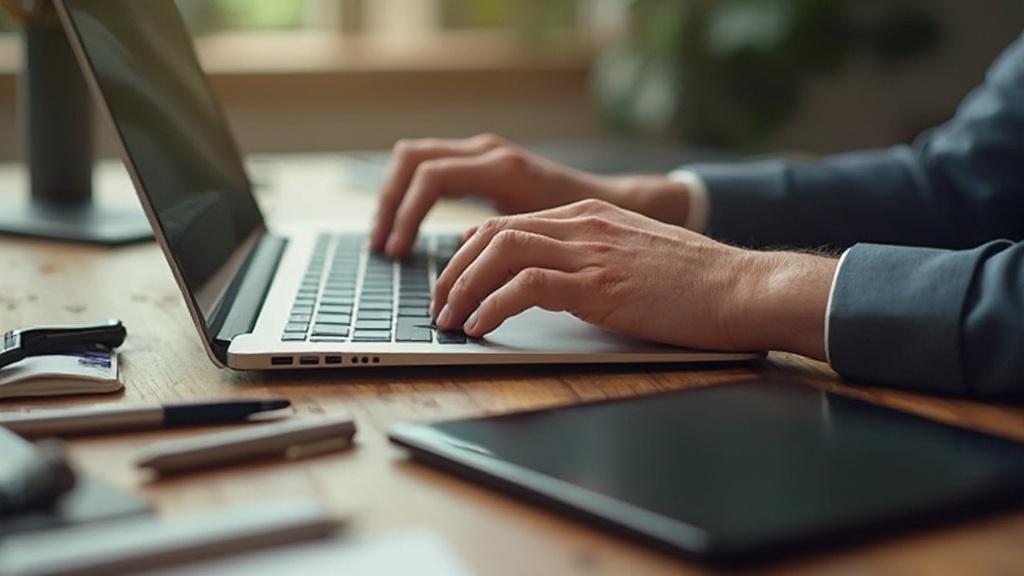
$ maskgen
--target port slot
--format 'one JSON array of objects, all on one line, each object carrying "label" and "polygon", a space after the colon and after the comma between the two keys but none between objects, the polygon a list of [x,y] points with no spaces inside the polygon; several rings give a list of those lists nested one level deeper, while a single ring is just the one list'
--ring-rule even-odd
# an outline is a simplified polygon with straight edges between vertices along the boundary
[{"label": "port slot", "polygon": [[271,359],[271,364],[275,366],[286,365],[292,365],[294,361],[291,356],[273,356]]},{"label": "port slot", "polygon": [[320,360],[318,356],[301,356],[299,360],[301,365],[318,365]]},{"label": "port slot", "polygon": [[337,365],[342,364],[342,356],[338,355],[328,355],[324,357],[324,363],[331,365]]}]

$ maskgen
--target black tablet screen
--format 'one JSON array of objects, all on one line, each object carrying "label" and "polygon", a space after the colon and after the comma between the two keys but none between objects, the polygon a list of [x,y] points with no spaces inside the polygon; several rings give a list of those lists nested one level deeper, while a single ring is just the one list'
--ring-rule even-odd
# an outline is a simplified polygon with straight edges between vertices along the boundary
[{"label": "black tablet screen", "polygon": [[[643,533],[645,524],[659,533],[646,535],[665,540],[665,526],[647,522],[646,511],[698,530],[708,541],[700,546],[672,543],[691,552],[751,552],[889,524],[904,519],[928,517],[996,501],[1012,501],[1024,485],[1024,445],[944,425],[800,385],[754,381],[560,409],[429,425],[396,426],[392,439],[446,459],[453,455],[462,468],[478,469],[556,500],[565,500],[565,486],[547,491],[544,479],[556,479],[582,489],[568,505],[605,517]],[[629,504],[645,512],[631,519],[632,512],[608,508],[587,492]]]}]

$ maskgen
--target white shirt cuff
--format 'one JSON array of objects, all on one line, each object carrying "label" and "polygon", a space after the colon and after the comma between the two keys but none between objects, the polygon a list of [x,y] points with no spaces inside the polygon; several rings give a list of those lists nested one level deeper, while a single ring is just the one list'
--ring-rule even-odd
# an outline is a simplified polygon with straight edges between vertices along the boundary
[{"label": "white shirt cuff", "polygon": [[826,308],[824,332],[824,348],[827,362],[831,365],[830,351],[829,346],[829,338],[831,311],[838,278],[843,265],[850,250],[846,250],[839,259],[833,279]]},{"label": "white shirt cuff", "polygon": [[683,169],[672,171],[668,176],[670,180],[685,185],[688,189],[688,211],[684,226],[691,231],[702,233],[707,229],[710,211],[710,201],[708,191],[704,182],[696,173]]}]

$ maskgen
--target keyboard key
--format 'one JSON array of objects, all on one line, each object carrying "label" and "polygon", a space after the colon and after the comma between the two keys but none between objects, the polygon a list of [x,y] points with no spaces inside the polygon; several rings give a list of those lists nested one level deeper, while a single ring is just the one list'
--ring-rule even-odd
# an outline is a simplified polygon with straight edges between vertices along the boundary
[{"label": "keyboard key", "polygon": [[400,307],[428,307],[430,302],[430,297],[408,297],[402,294],[399,299],[399,303]]},{"label": "keyboard key", "polygon": [[347,326],[330,325],[316,324],[313,329],[312,336],[323,336],[344,337],[349,334],[349,327]]},{"label": "keyboard key", "polygon": [[341,297],[331,296],[326,296],[321,299],[321,304],[325,305],[338,306],[351,307],[354,303],[354,297],[352,296]]},{"label": "keyboard key", "polygon": [[356,330],[390,330],[391,326],[391,320],[363,320],[361,316],[360,316],[356,323]]},{"label": "keyboard key", "polygon": [[406,305],[418,305],[419,302],[424,301],[429,302],[431,298],[431,294],[429,290],[415,291],[410,291],[402,289],[399,297],[400,301],[406,302]]},{"label": "keyboard key", "polygon": [[411,307],[403,306],[398,308],[398,316],[400,317],[429,318],[429,311],[427,307],[421,306]]},{"label": "keyboard key", "polygon": [[308,322],[289,322],[285,328],[285,332],[298,332],[305,333],[308,327]]},{"label": "keyboard key", "polygon": [[397,327],[395,340],[401,342],[432,342],[432,332],[429,322],[422,319],[412,318],[400,318]]},{"label": "keyboard key", "polygon": [[465,344],[467,340],[466,334],[461,331],[448,331],[438,330],[436,332],[438,344]]},{"label": "keyboard key", "polygon": [[351,305],[331,305],[325,304],[320,306],[319,313],[334,314],[350,314],[352,309]]},{"label": "keyboard key", "polygon": [[389,342],[391,339],[391,335],[390,331],[382,330],[357,330],[352,339],[353,342]]},{"label": "keyboard key", "polygon": [[376,303],[385,303],[389,309],[392,307],[393,298],[391,295],[375,294],[365,294],[360,297],[360,302],[361,304],[373,302]]},{"label": "keyboard key", "polygon": [[305,341],[306,339],[305,333],[286,333],[281,337],[281,341]]},{"label": "keyboard key", "polygon": [[313,305],[296,305],[291,309],[291,314],[312,314],[313,310]]},{"label": "keyboard key", "polygon": [[361,300],[359,307],[360,312],[367,310],[391,310],[393,306],[390,301],[386,302],[362,302]]},{"label": "keyboard key", "polygon": [[289,319],[289,322],[296,323],[308,323],[311,318],[311,314],[292,314]]},{"label": "keyboard key", "polygon": [[316,322],[318,325],[327,324],[347,326],[351,324],[352,319],[351,315],[345,314],[325,314],[321,313],[316,318]]},{"label": "keyboard key", "polygon": [[386,310],[361,310],[359,316],[359,320],[385,320],[390,321],[392,317],[392,313],[390,309]]},{"label": "keyboard key", "polygon": [[312,342],[317,343],[323,343],[327,342],[336,343],[346,342],[347,337],[328,336],[315,336],[308,339]]}]

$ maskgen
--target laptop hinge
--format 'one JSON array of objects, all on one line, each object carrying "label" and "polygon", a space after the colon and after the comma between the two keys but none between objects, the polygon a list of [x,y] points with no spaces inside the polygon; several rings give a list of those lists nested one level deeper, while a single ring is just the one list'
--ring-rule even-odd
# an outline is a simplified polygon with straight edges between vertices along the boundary
[{"label": "laptop hinge", "polygon": [[264,234],[260,238],[245,263],[224,295],[214,315],[215,324],[211,326],[211,332],[216,334],[211,347],[219,359],[226,363],[227,351],[231,342],[236,336],[252,332],[263,306],[287,244],[287,239],[269,234]]}]

